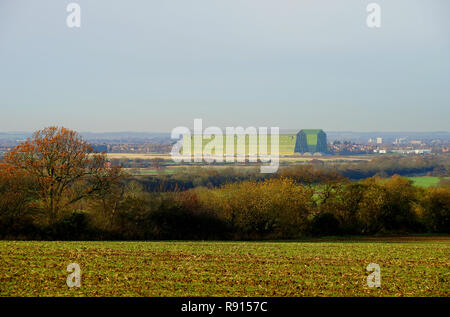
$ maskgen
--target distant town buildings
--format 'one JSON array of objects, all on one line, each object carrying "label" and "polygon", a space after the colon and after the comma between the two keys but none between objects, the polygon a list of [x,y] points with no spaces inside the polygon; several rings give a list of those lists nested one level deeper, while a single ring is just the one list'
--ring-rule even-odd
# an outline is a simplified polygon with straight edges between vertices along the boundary
[{"label": "distant town buildings", "polygon": [[398,145],[402,144],[406,142],[406,138],[396,138],[394,142],[393,143],[393,144]]},{"label": "distant town buildings", "polygon": [[381,144],[383,143],[383,139],[380,137],[375,138],[377,139],[370,138],[368,139],[368,143],[370,144],[374,143]]},{"label": "distant town buildings", "polygon": [[334,142],[328,145],[328,153],[333,154],[348,155],[367,154],[371,154],[376,147],[375,145],[359,144],[347,141],[342,142],[338,141],[334,141]]},{"label": "distant town buildings", "polygon": [[[337,138],[332,133],[327,135],[322,129],[304,129],[295,134],[294,131],[288,133],[280,134],[279,144],[280,155],[285,156],[302,154],[300,155],[316,155],[329,154],[333,155],[390,154],[420,155],[432,153],[450,153],[450,139],[442,138],[422,138],[418,135],[405,136],[405,134],[393,134],[388,137],[380,133],[366,134],[359,139],[351,139],[351,135],[343,134]],[[139,140],[127,141],[125,136],[112,135],[110,139],[102,139],[98,138],[87,141],[92,145],[94,152],[121,153],[170,153],[173,145],[174,141],[169,139],[164,139],[152,141],[147,139]],[[22,140],[15,135],[4,134],[3,138],[0,132],[0,161],[3,155],[17,145]],[[331,142],[327,144],[329,137]]]}]

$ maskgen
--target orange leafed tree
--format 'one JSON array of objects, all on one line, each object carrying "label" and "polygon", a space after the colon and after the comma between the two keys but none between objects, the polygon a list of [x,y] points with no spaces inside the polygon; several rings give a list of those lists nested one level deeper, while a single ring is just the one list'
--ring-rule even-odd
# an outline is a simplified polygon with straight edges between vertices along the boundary
[{"label": "orange leafed tree", "polygon": [[4,161],[12,171],[23,173],[32,178],[38,190],[37,194],[51,219],[56,219],[61,213],[75,203],[98,193],[106,191],[114,184],[120,181],[122,174],[120,167],[110,167],[104,153],[94,153],[92,148],[77,132],[61,127],[49,127],[42,130],[36,131],[30,139],[18,145],[13,149],[5,154]]}]

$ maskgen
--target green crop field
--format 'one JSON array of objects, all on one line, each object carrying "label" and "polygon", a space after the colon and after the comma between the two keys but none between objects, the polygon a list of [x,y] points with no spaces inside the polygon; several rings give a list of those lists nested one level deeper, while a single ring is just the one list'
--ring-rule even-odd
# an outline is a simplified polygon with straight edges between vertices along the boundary
[{"label": "green crop field", "polygon": [[419,177],[410,177],[408,178],[414,182],[414,185],[424,187],[429,187],[437,185],[439,183],[440,179],[439,177],[423,176]]},{"label": "green crop field", "polygon": [[[333,241],[321,240],[298,242],[36,242],[0,241],[0,296],[296,296],[450,296],[450,237],[421,237],[416,238],[374,239]],[[366,266],[370,263],[378,263],[381,269],[381,288],[368,288],[366,281],[367,277]],[[74,262],[81,266],[81,287],[70,288],[66,285],[67,265]]]}]

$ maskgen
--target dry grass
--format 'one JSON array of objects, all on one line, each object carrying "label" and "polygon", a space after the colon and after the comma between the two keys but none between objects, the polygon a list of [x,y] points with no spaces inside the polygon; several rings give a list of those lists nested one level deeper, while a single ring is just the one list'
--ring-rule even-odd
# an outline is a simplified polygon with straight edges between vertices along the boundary
[{"label": "dry grass", "polygon": [[[308,162],[312,160],[331,161],[369,161],[373,159],[373,156],[367,155],[362,155],[344,156],[340,155],[326,156],[309,156],[293,155],[291,156],[280,156],[280,162],[286,161],[287,162]],[[157,158],[169,160],[173,160],[170,154],[132,153],[107,153],[107,157],[110,159],[153,159]]]}]

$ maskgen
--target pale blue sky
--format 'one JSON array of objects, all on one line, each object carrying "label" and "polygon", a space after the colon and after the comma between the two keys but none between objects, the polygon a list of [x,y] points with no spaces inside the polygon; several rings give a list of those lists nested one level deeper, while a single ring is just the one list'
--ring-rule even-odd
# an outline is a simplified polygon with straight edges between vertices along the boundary
[{"label": "pale blue sky", "polygon": [[51,0],[0,0],[0,131],[34,130],[50,125],[61,125],[81,131],[168,131],[177,126],[193,126],[193,118],[202,118],[204,126],[278,126],[283,129],[322,128],[326,130],[383,131],[425,131],[450,130],[450,0],[379,0],[382,10],[382,28],[370,30],[366,25],[366,5],[373,1],[355,0],[129,0],[78,0],[82,10],[81,29],[69,29],[66,25],[66,5],[73,1]]}]

